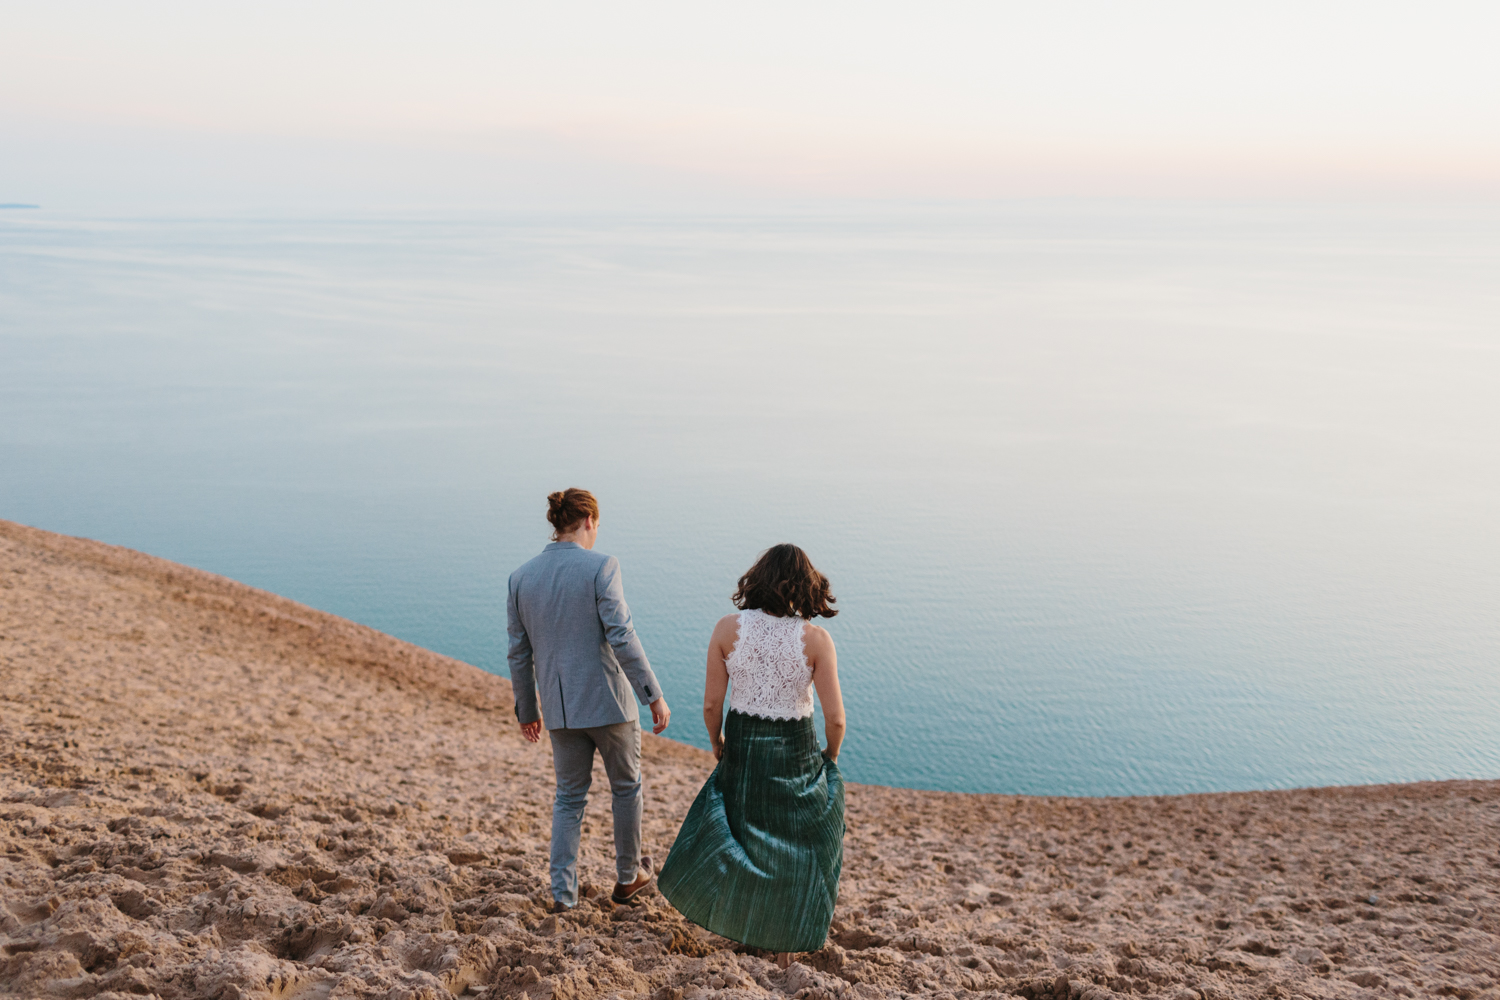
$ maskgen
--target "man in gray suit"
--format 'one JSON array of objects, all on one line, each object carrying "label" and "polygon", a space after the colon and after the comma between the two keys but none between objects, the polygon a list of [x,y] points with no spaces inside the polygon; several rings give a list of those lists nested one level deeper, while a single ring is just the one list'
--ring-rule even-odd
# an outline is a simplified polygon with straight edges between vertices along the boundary
[{"label": "man in gray suit", "polygon": [[648,887],[653,874],[650,857],[641,857],[641,738],[636,701],[650,706],[655,734],[667,728],[671,712],[635,632],[624,597],[618,560],[593,550],[598,531],[598,506],[587,490],[571,489],[550,495],[548,519],[555,526],[554,541],[510,576],[508,591],[509,664],[518,720],[526,740],[538,743],[544,719],[553,745],[556,782],[549,875],[556,913],[576,905],[578,892],[577,861],[583,813],[591,781],[594,753],[599,752],[611,784],[617,873],[612,899],[628,903]]}]

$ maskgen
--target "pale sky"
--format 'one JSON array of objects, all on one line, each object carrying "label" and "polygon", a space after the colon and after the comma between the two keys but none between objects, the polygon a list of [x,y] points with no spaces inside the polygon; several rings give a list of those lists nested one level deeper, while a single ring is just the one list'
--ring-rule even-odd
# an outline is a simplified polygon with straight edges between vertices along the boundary
[{"label": "pale sky", "polygon": [[353,204],[509,203],[729,197],[984,198],[1043,195],[1500,195],[1500,3],[1150,2],[905,3],[357,3],[67,2],[0,2],[0,201],[222,203],[331,198]]}]

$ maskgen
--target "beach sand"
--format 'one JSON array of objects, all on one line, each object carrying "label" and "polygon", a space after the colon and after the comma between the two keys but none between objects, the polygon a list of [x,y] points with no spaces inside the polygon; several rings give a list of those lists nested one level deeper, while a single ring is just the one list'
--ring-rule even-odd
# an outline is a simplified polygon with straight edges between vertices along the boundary
[{"label": "beach sand", "polygon": [[[1171,997],[1500,996],[1500,781],[1145,798],[1077,799],[954,794],[850,785],[844,878],[830,944],[785,969],[686,923],[656,894],[637,907],[613,907],[608,794],[596,794],[587,811],[582,872],[596,896],[561,918],[544,913],[552,777],[548,745],[527,745],[516,731],[507,681],[288,600],[138,553],[0,521],[0,996],[359,997],[697,998],[1021,995],[1076,998],[1138,993]],[[706,752],[646,736],[646,845],[664,859],[679,821],[712,766]],[[677,727],[699,724],[692,706],[679,706]]]}]

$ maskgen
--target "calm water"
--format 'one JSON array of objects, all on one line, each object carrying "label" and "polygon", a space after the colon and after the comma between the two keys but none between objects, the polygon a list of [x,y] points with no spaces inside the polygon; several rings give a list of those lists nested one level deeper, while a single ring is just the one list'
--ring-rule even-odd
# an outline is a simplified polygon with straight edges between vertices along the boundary
[{"label": "calm water", "polygon": [[41,212],[0,212],[0,517],[125,545],[229,575],[503,673],[505,577],[545,543],[544,494],[567,484],[594,489],[604,508],[600,548],[620,557],[638,628],[677,713],[670,735],[706,746],[699,715],[703,645],[739,574],[768,543],[798,541],[832,577],[843,613],[833,622],[852,721],[845,768],[853,780],[966,790],[1100,795],[1500,775],[1500,279],[1500,210],[1471,206],[1387,208],[1094,203],[729,218],[508,217],[412,220],[97,220]]}]

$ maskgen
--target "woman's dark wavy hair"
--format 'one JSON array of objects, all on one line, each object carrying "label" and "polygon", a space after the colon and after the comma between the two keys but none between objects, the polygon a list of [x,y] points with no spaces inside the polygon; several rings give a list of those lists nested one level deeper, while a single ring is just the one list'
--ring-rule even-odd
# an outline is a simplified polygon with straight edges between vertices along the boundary
[{"label": "woman's dark wavy hair", "polygon": [[838,612],[831,606],[837,601],[831,593],[829,580],[814,567],[806,553],[796,545],[785,543],[770,547],[740,579],[731,601],[741,610],[761,610],[778,617],[798,617],[810,620],[815,617],[834,617]]}]

